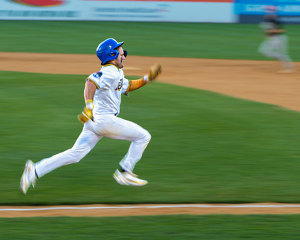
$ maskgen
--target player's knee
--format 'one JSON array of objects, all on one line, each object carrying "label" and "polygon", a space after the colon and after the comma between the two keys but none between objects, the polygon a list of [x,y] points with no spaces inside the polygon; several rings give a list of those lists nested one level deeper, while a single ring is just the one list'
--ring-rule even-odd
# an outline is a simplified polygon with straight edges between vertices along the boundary
[{"label": "player's knee", "polygon": [[145,130],[143,139],[144,139],[145,142],[150,142],[151,138],[151,134],[147,131]]},{"label": "player's knee", "polygon": [[148,131],[147,133],[147,138],[149,142],[150,142],[150,141],[152,137],[150,133]]},{"label": "player's knee", "polygon": [[133,140],[133,142],[144,143],[149,143],[151,139],[151,135],[150,134],[147,130],[143,129],[140,129],[138,136]]}]

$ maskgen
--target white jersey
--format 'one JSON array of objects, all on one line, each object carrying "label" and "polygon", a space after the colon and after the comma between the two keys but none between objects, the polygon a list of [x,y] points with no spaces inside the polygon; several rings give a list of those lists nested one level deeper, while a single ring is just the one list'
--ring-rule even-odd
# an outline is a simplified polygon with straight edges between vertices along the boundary
[{"label": "white jersey", "polygon": [[97,117],[102,115],[111,114],[118,115],[120,112],[121,94],[127,94],[129,87],[129,80],[124,77],[123,70],[118,68],[112,64],[108,64],[103,66],[100,71],[92,74],[87,78],[96,84],[97,88],[93,99],[94,103],[94,109],[93,111],[94,119],[97,120]]}]

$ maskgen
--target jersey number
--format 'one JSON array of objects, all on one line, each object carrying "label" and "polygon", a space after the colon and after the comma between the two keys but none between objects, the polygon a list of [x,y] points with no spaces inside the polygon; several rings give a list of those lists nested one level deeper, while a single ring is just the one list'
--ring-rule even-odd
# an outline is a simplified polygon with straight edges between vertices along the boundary
[{"label": "jersey number", "polygon": [[120,80],[116,89],[114,90],[120,91],[122,89],[123,83],[123,79],[120,79]]}]

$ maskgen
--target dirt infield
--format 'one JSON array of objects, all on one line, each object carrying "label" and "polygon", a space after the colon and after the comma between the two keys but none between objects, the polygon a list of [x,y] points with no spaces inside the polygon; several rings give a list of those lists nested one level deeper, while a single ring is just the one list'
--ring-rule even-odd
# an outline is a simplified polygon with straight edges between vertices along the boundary
[{"label": "dirt infield", "polygon": [[[267,61],[229,60],[200,59],[184,58],[168,58],[129,56],[126,60],[125,75],[144,75],[147,71],[150,65],[154,63],[161,63],[163,67],[163,74],[159,77],[159,81],[218,92],[224,94],[242,98],[273,104],[294,110],[300,111],[300,71],[288,74],[279,74],[280,66],[279,62]],[[73,74],[81,74],[88,75],[93,72],[97,71],[100,67],[99,61],[95,55],[61,54],[21,53],[0,53],[0,70],[42,73]],[[297,69],[300,69],[300,62],[295,63]]]},{"label": "dirt infield", "polygon": [[[163,67],[163,74],[159,77],[158,81],[217,92],[236,97],[273,104],[293,110],[300,110],[300,73],[279,74],[280,66],[278,62],[266,61],[231,60],[198,59],[186,58],[169,58],[147,57],[131,56],[126,59],[126,66],[124,70],[126,75],[144,75],[152,63],[161,63]],[[264,204],[218,205],[204,204],[182,205],[98,205],[78,206],[22,207],[0,206],[0,217],[22,217],[45,216],[118,216],[141,215],[186,214],[300,214],[300,204],[287,204],[265,203]],[[21,53],[0,53],[0,71],[13,71],[43,73],[70,74],[80,74],[87,75],[98,70],[100,66],[99,62],[95,55],[61,54]],[[299,61],[295,66],[300,69]]]},{"label": "dirt infield", "polygon": [[259,204],[176,204],[168,204],[160,205],[162,204],[148,205],[143,204],[137,205],[94,205],[60,206],[48,206],[38,207],[28,206],[22,207],[0,206],[0,217],[17,217],[62,216],[83,217],[81,216],[89,217],[120,216],[156,215],[171,215],[180,214],[199,215],[222,214],[232,214],[236,215],[253,214],[300,214],[300,204],[288,204],[266,203]]}]

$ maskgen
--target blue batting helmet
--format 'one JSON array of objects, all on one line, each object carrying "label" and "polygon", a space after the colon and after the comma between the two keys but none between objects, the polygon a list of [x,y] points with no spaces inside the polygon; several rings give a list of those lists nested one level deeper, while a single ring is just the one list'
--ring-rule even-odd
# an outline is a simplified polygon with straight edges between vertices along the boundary
[{"label": "blue batting helmet", "polygon": [[109,38],[100,43],[97,48],[96,51],[97,56],[100,60],[102,65],[106,64],[107,62],[118,58],[119,52],[117,49],[118,47],[122,46],[124,42],[118,42],[114,39],[113,38]]}]

